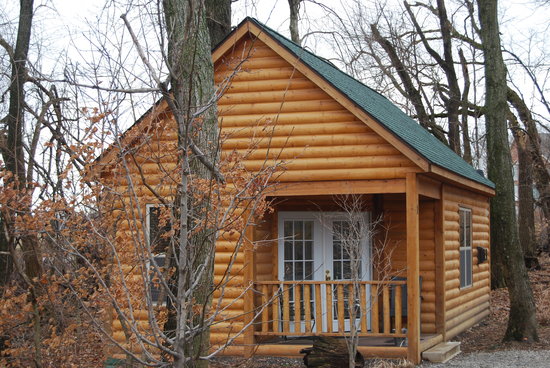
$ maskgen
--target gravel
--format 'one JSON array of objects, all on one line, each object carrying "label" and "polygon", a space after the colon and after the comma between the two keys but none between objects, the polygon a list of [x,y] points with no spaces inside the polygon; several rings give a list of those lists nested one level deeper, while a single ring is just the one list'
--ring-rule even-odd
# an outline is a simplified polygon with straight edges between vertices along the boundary
[{"label": "gravel", "polygon": [[430,368],[446,368],[450,367],[479,368],[546,368],[550,367],[550,350],[508,350],[504,351],[485,352],[467,353],[469,354],[461,353],[446,363],[442,364],[438,363],[424,363],[419,367]]}]

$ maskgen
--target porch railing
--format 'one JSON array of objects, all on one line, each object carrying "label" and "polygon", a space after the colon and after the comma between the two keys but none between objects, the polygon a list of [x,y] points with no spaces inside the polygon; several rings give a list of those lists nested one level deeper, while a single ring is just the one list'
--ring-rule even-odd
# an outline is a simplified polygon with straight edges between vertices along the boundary
[{"label": "porch railing", "polygon": [[406,281],[399,280],[389,281],[267,281],[255,282],[256,297],[255,302],[258,315],[256,335],[271,336],[317,336],[321,335],[338,336],[349,334],[353,324],[359,336],[407,337],[402,328],[405,327],[406,307],[403,302],[403,297],[406,292]]}]

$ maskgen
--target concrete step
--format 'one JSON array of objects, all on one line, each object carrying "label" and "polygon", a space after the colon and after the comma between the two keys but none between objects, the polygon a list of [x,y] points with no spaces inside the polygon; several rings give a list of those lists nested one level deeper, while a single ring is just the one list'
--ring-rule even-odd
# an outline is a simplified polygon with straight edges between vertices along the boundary
[{"label": "concrete step", "polygon": [[454,357],[460,353],[460,342],[443,342],[422,353],[422,358],[431,361],[431,362],[442,363],[446,362]]}]

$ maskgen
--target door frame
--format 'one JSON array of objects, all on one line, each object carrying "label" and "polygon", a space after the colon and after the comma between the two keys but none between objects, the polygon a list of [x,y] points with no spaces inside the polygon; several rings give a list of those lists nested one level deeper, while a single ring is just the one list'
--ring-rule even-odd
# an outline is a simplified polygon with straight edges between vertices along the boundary
[{"label": "door frame", "polygon": [[[348,219],[345,212],[338,212],[332,211],[328,212],[314,211],[280,211],[277,218],[278,224],[277,244],[278,268],[277,273],[279,281],[284,281],[284,220],[290,220],[297,221],[301,220],[308,221],[313,221],[313,281],[325,281],[325,271],[329,269],[332,281],[334,276],[333,261],[332,225],[334,221],[340,221]],[[362,254],[362,269],[363,276],[360,280],[372,280],[372,267],[371,257],[372,245],[372,237],[370,236],[364,239],[364,248]],[[323,320],[323,331],[327,331],[327,324],[331,322],[326,321],[326,287],[323,285],[321,293]],[[367,211],[362,212],[368,225],[371,226],[371,213]],[[338,321],[334,315],[332,324],[333,332],[337,326]],[[370,287],[367,287],[367,302],[370,306]],[[349,319],[345,321],[345,329],[349,330]],[[367,319],[368,328],[370,328],[370,315]],[[359,325],[359,319],[355,322]],[[371,310],[367,307],[367,312]]]}]

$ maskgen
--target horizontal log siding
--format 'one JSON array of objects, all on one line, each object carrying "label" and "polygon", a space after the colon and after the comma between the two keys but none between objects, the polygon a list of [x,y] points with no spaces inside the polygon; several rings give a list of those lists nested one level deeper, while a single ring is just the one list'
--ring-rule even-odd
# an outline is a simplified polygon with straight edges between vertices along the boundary
[{"label": "horizontal log siding", "polygon": [[[259,40],[245,39],[217,62],[215,79],[218,84],[227,88],[218,102],[220,123],[223,139],[223,155],[235,150],[244,154],[253,141],[256,149],[242,162],[248,170],[256,171],[264,166],[282,162],[284,167],[276,178],[282,182],[339,180],[384,179],[404,178],[407,172],[419,170],[413,163],[334,100],[320,88],[308,80],[288,63]],[[231,72],[238,64],[240,69],[237,73]]]},{"label": "horizontal log siding", "polygon": [[[449,186],[444,186],[444,193],[443,214],[444,220],[443,229],[444,233],[445,285],[445,319],[446,330],[450,332],[447,336],[449,338],[467,328],[479,320],[478,316],[487,314],[489,309],[490,277],[489,261],[478,265],[476,247],[481,246],[489,249],[489,198],[464,190]],[[459,241],[459,206],[472,209],[473,285],[460,290]]]},{"label": "horizontal log siding", "polygon": [[[435,202],[431,200],[421,200],[419,203],[419,227],[420,275],[422,279],[421,292],[421,333],[435,333],[435,257],[434,208]],[[406,251],[406,224],[405,201],[404,195],[385,195],[383,203],[384,218],[384,226],[388,233],[388,242],[387,246],[392,255],[391,260],[391,273],[402,277],[406,277],[407,260]]]},{"label": "horizontal log siding", "polygon": [[[146,331],[149,327],[149,318],[144,302],[144,283],[142,272],[134,265],[139,264],[139,255],[134,246],[126,247],[129,238],[137,236],[143,240],[142,223],[127,218],[145,216],[145,204],[158,203],[158,199],[151,190],[168,200],[174,194],[179,178],[176,165],[176,147],[177,137],[174,119],[166,118],[150,127],[145,131],[129,131],[134,135],[130,139],[136,147],[133,157],[126,156],[127,168],[119,161],[102,174],[102,182],[112,191],[108,197],[112,200],[104,202],[106,212],[113,218],[112,222],[116,228],[117,245],[125,281],[132,292],[136,295],[133,305],[133,315],[138,325]],[[239,234],[235,232],[229,233],[222,232],[216,243],[214,274],[214,282],[218,287],[213,294],[213,307],[222,310],[211,330],[211,339],[213,344],[223,343],[240,331],[243,326],[243,282],[244,252],[236,252],[236,245]],[[127,344],[125,335],[120,322],[114,314],[111,326],[113,338],[118,342],[126,344],[134,351],[139,351],[139,347],[134,343]],[[113,356],[123,358],[123,354],[115,350]],[[235,338],[235,343],[242,344],[242,336]],[[229,273],[227,265],[234,263]],[[140,209],[136,211],[136,200]],[[120,299],[124,304],[125,298]]]},{"label": "horizontal log siding", "polygon": [[436,332],[435,321],[435,281],[434,277],[435,273],[435,201],[431,200],[421,201],[419,209],[420,245],[420,275],[422,279],[421,302],[421,332],[427,334],[431,334]]},{"label": "horizontal log siding", "polygon": [[[128,154],[122,159],[117,157],[115,162],[109,162],[102,174],[102,184],[107,188],[101,202],[102,212],[109,217],[109,222],[115,235],[118,261],[120,262],[120,268],[115,262],[110,280],[114,288],[119,288],[121,292],[115,293],[119,305],[124,314],[134,321],[142,333],[149,336],[150,318],[145,300],[145,282],[143,275],[147,272],[142,261],[146,256],[144,250],[146,240],[143,234],[146,218],[146,204],[159,202],[153,191],[169,200],[175,191],[177,182],[175,144],[172,131],[175,127],[173,121],[163,116],[163,120],[157,120],[149,123],[140,130],[129,130],[125,139],[135,148],[132,155]],[[139,353],[142,349],[131,336],[129,340],[124,332],[122,325],[114,310],[111,314],[111,331],[113,339],[130,350]],[[115,347],[108,349],[113,357],[124,359],[125,355]],[[128,303],[128,296],[123,290],[127,289],[130,293],[131,309]]]}]

